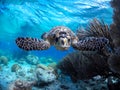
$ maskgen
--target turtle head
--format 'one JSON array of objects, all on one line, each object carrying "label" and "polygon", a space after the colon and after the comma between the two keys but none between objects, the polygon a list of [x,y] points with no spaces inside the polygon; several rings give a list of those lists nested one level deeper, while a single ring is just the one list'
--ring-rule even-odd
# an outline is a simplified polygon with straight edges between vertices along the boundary
[{"label": "turtle head", "polygon": [[69,32],[68,32],[70,29],[66,27],[58,27],[60,28],[55,28],[59,31],[55,33],[54,36],[54,46],[57,48],[55,49],[62,50],[68,50],[68,49],[71,45],[71,36]]},{"label": "turtle head", "polygon": [[66,37],[58,37],[60,38],[56,38],[56,42],[55,45],[56,49],[61,50],[66,50],[70,47],[71,43],[71,39]]}]

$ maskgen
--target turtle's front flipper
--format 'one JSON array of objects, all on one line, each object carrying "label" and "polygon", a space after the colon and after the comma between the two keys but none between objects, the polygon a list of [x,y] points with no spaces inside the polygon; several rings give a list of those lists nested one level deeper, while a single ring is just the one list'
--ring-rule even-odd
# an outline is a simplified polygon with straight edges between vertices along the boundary
[{"label": "turtle's front flipper", "polygon": [[95,50],[101,51],[109,42],[110,41],[106,38],[102,37],[88,37],[84,39],[79,41],[76,43],[74,43],[72,44],[73,48],[78,50],[85,51],[97,51]]},{"label": "turtle's front flipper", "polygon": [[40,40],[39,39],[26,37],[27,38],[23,37],[18,37],[16,40],[16,45],[17,43],[18,47],[28,51],[31,50],[45,50],[49,48],[50,47],[50,43],[48,41]]}]

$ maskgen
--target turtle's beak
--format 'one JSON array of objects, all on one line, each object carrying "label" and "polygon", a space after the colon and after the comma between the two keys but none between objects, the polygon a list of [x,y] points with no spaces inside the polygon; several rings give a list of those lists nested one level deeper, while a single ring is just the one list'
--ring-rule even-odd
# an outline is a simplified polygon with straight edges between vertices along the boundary
[{"label": "turtle's beak", "polygon": [[68,45],[67,38],[60,38],[60,42],[59,40],[61,46],[64,46]]},{"label": "turtle's beak", "polygon": [[67,44],[67,39],[63,39],[62,41],[61,39],[61,44],[63,45]]},{"label": "turtle's beak", "polygon": [[55,47],[60,50],[67,50],[70,46],[70,41],[69,43],[68,38],[65,38],[61,37],[61,39],[60,37],[58,41],[55,46]]}]

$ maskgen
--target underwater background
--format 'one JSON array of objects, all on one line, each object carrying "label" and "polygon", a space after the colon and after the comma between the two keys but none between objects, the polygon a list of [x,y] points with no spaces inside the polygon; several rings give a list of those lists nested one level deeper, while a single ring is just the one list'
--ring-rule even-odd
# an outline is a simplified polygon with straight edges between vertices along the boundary
[{"label": "underwater background", "polygon": [[[109,2],[111,0],[95,0],[97,1],[91,0],[93,1],[85,0],[87,1],[81,0],[56,0],[51,0],[53,1],[47,0],[43,0],[45,1],[39,0],[18,0],[20,1],[12,0],[1,0],[0,3],[0,48],[3,50],[9,51],[12,53],[20,52],[22,50],[18,49],[18,48],[15,43],[15,39],[19,36],[23,36],[34,37],[40,38],[40,37],[43,33],[48,31],[54,27],[57,26],[62,25],[67,26],[72,30],[75,32],[80,27],[85,27],[89,21],[96,17],[102,19],[108,24],[112,23],[112,9]],[[39,55],[40,56],[50,56],[56,59],[56,60],[60,60],[64,55],[70,52],[70,50],[68,51],[64,51],[62,52],[57,50],[53,48],[51,48],[46,51],[38,51],[32,52],[30,53],[35,53]]]},{"label": "underwater background", "polygon": [[[113,9],[110,4],[110,0],[0,0],[0,90],[24,90],[24,89],[13,89],[14,86],[12,86],[15,80],[23,77],[27,79],[24,79],[30,81],[34,80],[34,70],[36,67],[42,67],[43,71],[40,71],[46,74],[47,75],[45,71],[47,69],[44,67],[51,64],[51,66],[58,63],[59,62],[67,55],[75,51],[73,48],[68,49],[70,50],[62,51],[56,50],[55,47],[51,47],[47,50],[39,51],[25,51],[21,49],[16,45],[15,40],[18,37],[31,37],[40,38],[43,33],[47,32],[56,26],[65,26],[69,27],[72,31],[76,33],[77,30],[82,27],[86,28],[89,22],[95,18],[97,18],[104,21],[107,25],[109,25],[113,23]],[[64,81],[60,79],[63,84],[63,82],[70,85],[67,85],[72,87],[67,88],[69,87],[62,85],[61,86],[62,89],[57,89],[54,85],[47,89],[45,87],[34,89],[29,88],[25,89],[25,90],[73,90],[94,90],[92,89],[83,89],[84,85],[86,85],[87,84],[83,84],[82,88],[76,89],[74,87],[74,83],[68,79]],[[54,78],[57,78],[57,76],[52,75],[54,76],[44,76],[50,78],[51,82]],[[42,64],[46,66],[41,66],[40,66],[37,64]],[[106,90],[108,89],[99,89],[101,90]],[[43,83],[42,86],[44,86]],[[80,83],[83,81],[79,82]]]}]

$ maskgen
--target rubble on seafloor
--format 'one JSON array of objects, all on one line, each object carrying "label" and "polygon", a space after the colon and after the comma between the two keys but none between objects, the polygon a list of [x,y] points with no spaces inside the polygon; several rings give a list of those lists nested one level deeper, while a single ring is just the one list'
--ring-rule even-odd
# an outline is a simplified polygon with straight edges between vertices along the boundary
[{"label": "rubble on seafloor", "polygon": [[48,65],[52,63],[55,63],[51,57],[39,57],[35,55],[27,54],[29,55],[24,56],[20,58],[19,57],[19,61],[18,58],[14,58],[16,59],[14,60],[20,64],[27,63],[31,65],[36,65],[40,63],[43,64]]},{"label": "rubble on seafloor", "polygon": [[84,81],[80,81],[76,83],[73,83],[68,76],[61,75],[58,75],[54,69],[55,69],[56,62],[53,62],[53,60],[51,60],[52,62],[48,66],[39,62],[39,64],[35,65],[36,64],[32,65],[29,63],[28,63],[24,60],[23,59],[23,63],[20,63],[13,59],[14,60],[9,60],[9,63],[6,65],[0,64],[1,68],[2,68],[0,72],[0,90],[96,90],[107,90],[107,85],[105,80],[100,77],[99,79],[92,79]]},{"label": "rubble on seafloor", "polygon": [[[0,90],[9,90],[8,87],[9,89],[10,85],[13,86],[13,83],[17,80],[19,79],[25,81],[32,81],[37,80],[35,81],[39,80],[41,82],[45,82],[46,84],[48,80],[48,82],[54,81],[55,78],[56,80],[56,74],[55,76],[53,72],[54,70],[49,67],[53,65],[50,65],[48,68],[46,64],[45,66],[45,62],[44,65],[39,62],[39,58],[37,56],[33,55],[29,55],[24,58],[23,57],[18,60],[15,59],[17,58],[12,58],[11,60],[7,60],[9,59],[5,56],[0,56]],[[31,60],[32,63],[30,63],[29,64],[28,59]],[[53,78],[51,81],[51,76],[53,76]],[[5,63],[3,62],[7,62],[7,64]],[[53,62],[54,61],[50,62],[53,63]],[[37,64],[36,62],[37,60]],[[37,78],[38,77],[40,78]],[[11,84],[12,82],[12,85]]]}]

